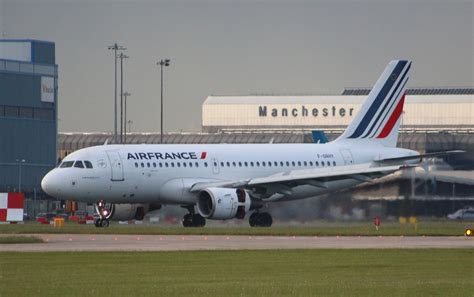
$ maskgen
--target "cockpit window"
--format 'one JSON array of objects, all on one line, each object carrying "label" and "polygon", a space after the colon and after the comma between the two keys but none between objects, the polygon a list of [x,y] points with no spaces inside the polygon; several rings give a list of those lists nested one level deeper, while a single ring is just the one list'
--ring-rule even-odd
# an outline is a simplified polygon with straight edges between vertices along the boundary
[{"label": "cockpit window", "polygon": [[84,161],[84,163],[87,169],[88,168],[93,168],[92,163],[89,161]]},{"label": "cockpit window", "polygon": [[73,166],[74,162],[75,161],[64,161],[66,162],[62,162],[62,165],[61,163],[60,168],[68,168]]},{"label": "cockpit window", "polygon": [[82,161],[75,161],[74,167],[79,168],[84,168],[84,163],[83,165]]}]

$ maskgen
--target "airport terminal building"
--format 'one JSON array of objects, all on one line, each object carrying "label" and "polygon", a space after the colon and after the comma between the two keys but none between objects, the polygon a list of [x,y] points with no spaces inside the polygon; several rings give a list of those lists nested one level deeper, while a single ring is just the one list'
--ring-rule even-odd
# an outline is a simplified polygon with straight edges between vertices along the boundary
[{"label": "airport terminal building", "polygon": [[34,40],[0,40],[0,136],[1,140],[0,149],[0,192],[17,191],[25,192],[28,198],[36,193],[41,194],[40,182],[45,173],[55,166],[57,159],[56,155],[57,149],[57,102],[58,68],[55,62],[55,44],[51,42]]},{"label": "airport terminal building", "polygon": [[[209,96],[205,101],[202,107],[202,130],[206,132],[266,130],[270,131],[299,130],[319,130],[340,132],[352,121],[371,89],[361,88],[359,89],[344,89],[341,94],[331,95],[277,96]],[[407,92],[402,120],[402,126],[405,131],[425,131],[438,132],[445,131],[474,132],[474,88],[409,88]]]}]

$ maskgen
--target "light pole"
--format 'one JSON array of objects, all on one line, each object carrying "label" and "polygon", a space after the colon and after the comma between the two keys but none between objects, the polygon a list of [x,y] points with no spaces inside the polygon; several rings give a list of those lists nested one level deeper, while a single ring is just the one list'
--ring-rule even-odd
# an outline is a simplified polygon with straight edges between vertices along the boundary
[{"label": "light pole", "polygon": [[19,170],[18,169],[19,174],[18,179],[18,192],[21,193],[21,183],[22,175],[21,173],[22,163],[24,163],[27,161],[23,159],[16,159],[16,162],[18,162]]},{"label": "light pole", "polygon": [[124,100],[124,121],[122,122],[124,129],[124,143],[127,143],[126,137],[127,133],[127,126],[126,128],[127,122],[127,97],[132,95],[130,94],[132,93],[126,92],[124,94],[123,92]]},{"label": "light pole", "polygon": [[114,52],[114,67],[115,71],[114,84],[114,142],[116,143],[118,142],[117,137],[117,51],[120,50],[126,50],[126,48],[117,44],[117,43],[112,44],[114,45],[108,46],[108,50],[113,50]]},{"label": "light pole", "polygon": [[130,57],[122,53],[121,52],[119,56],[120,60],[120,74],[121,72],[120,79],[120,104],[120,143],[123,143],[124,139],[123,138],[123,132],[124,128],[123,121],[123,77],[123,59],[129,58]]},{"label": "light pole", "polygon": [[161,118],[160,116],[161,121],[160,128],[161,128],[160,137],[160,143],[163,144],[163,66],[168,67],[170,64],[170,59],[161,59],[158,63],[157,61],[157,65],[160,65],[161,75],[161,109],[160,107],[161,114]]}]

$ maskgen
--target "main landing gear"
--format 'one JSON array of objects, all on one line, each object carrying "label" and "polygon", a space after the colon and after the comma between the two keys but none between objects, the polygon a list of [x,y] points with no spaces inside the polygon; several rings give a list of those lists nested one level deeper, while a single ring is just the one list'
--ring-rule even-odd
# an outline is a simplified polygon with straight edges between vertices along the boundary
[{"label": "main landing gear", "polygon": [[109,208],[103,200],[99,200],[99,201],[95,203],[95,207],[97,214],[98,212],[99,217],[100,218],[95,221],[95,226],[98,227],[108,227],[110,218],[113,216],[115,209],[115,205],[111,203]]},{"label": "main landing gear", "polygon": [[199,214],[195,214],[194,206],[182,206],[185,208],[190,212],[184,216],[182,220],[182,225],[185,227],[204,227],[206,223],[206,219]]},{"label": "main landing gear", "polygon": [[250,215],[249,219],[249,223],[251,227],[271,227],[271,226],[273,222],[272,216],[267,212],[261,212],[255,211]]}]

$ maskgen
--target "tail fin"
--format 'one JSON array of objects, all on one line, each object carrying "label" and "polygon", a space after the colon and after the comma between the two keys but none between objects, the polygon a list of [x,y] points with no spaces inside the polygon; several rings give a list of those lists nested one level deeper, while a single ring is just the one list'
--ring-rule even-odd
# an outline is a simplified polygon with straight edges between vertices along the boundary
[{"label": "tail fin", "polygon": [[387,66],[384,71],[375,84],[357,115],[344,132],[336,141],[358,141],[364,143],[377,143],[385,146],[392,147],[396,146],[405,97],[406,86],[411,65],[411,61],[403,60],[392,60]]}]

